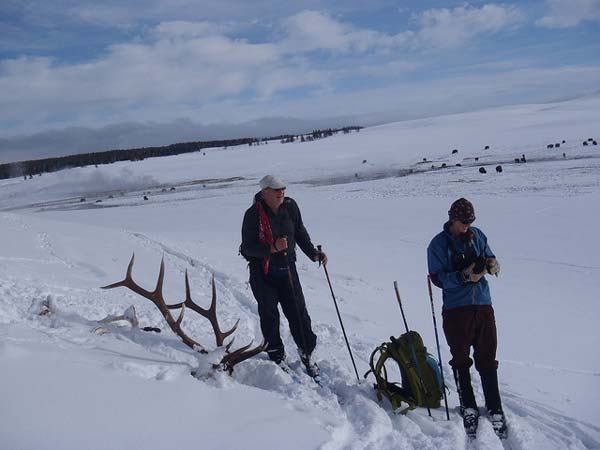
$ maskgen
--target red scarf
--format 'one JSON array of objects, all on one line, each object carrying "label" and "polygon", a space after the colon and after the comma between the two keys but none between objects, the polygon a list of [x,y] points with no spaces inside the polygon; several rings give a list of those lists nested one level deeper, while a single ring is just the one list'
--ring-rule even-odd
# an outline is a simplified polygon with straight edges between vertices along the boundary
[{"label": "red scarf", "polygon": [[[257,203],[257,207],[259,214],[259,227],[258,232],[259,236],[259,240],[261,244],[269,244],[269,246],[273,245],[274,241],[270,224],[269,220],[260,200]],[[263,271],[266,276],[269,270],[270,255],[263,259]]]}]

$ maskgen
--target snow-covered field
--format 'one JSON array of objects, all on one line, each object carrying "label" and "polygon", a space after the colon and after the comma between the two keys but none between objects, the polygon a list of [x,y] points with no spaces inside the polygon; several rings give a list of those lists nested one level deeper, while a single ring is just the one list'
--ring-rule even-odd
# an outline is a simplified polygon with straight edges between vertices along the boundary
[{"label": "snow-covered field", "polygon": [[[15,179],[0,181],[0,450],[163,449],[194,447],[205,449],[538,449],[600,449],[600,297],[600,242],[598,235],[600,192],[600,146],[581,146],[589,138],[600,139],[600,96],[563,103],[512,107],[390,124],[313,142],[206,150],[202,153],[62,171],[27,180]],[[291,361],[299,375],[293,379],[261,355],[237,365],[232,378],[222,373],[207,379],[190,377],[191,371],[217,355],[196,355],[170,332],[155,305],[124,288],[103,291],[99,287],[123,279],[131,255],[135,252],[134,279],[149,290],[154,286],[162,256],[166,262],[165,297],[169,304],[184,300],[184,272],[188,271],[194,301],[206,307],[210,301],[210,279],[215,274],[220,322],[228,326],[241,318],[234,347],[261,340],[256,305],[248,285],[246,263],[238,254],[242,216],[265,173],[277,173],[289,182],[287,194],[298,201],[313,242],[322,244],[329,257],[329,271],[361,376],[367,370],[369,353],[381,342],[404,331],[392,284],[397,279],[410,327],[419,331],[433,352],[435,345],[426,280],[426,246],[443,225],[450,202],[463,195],[474,202],[478,221],[503,267],[500,277],[490,280],[499,331],[499,375],[510,435],[504,443],[496,438],[488,421],[482,418],[476,443],[467,443],[457,411],[458,400],[451,380],[450,423],[441,409],[433,411],[433,419],[422,409],[398,417],[376,400],[371,381],[357,383],[322,269],[302,255],[297,264],[319,342],[316,355],[324,376],[324,388],[313,384],[301,371],[286,323],[281,329]],[[208,321],[188,311],[182,325],[193,337],[213,350],[215,341]],[[119,313],[134,304],[141,326],[160,326],[162,334],[143,332],[122,321],[99,328],[98,320]],[[442,336],[442,352],[447,380],[451,379],[448,350]],[[56,311],[39,317],[39,304],[50,299]],[[434,290],[436,310],[440,324],[441,292]],[[481,387],[475,375],[476,396],[483,407]],[[545,145],[564,141],[559,149],[547,149]],[[496,174],[494,167],[501,162],[505,171]],[[528,163],[514,163],[524,153]]]}]

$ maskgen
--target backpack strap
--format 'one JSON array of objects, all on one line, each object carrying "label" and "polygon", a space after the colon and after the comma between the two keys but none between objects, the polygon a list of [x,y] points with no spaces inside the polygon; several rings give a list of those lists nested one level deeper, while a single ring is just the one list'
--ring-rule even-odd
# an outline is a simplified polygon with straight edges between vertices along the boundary
[{"label": "backpack strap", "polygon": [[[394,348],[388,343],[383,343],[372,352],[369,362],[371,369],[364,374],[365,379],[372,372],[376,380],[374,387],[376,391],[378,400],[381,401],[385,397],[389,400],[395,413],[400,414],[405,414],[408,410],[415,409],[417,405],[414,399],[410,396],[408,396],[406,390],[394,382],[389,382],[387,375],[387,370],[384,363],[391,357],[395,359],[392,354]],[[408,406],[402,409],[400,407],[402,402],[406,402]],[[379,355],[376,363],[374,358]]]}]

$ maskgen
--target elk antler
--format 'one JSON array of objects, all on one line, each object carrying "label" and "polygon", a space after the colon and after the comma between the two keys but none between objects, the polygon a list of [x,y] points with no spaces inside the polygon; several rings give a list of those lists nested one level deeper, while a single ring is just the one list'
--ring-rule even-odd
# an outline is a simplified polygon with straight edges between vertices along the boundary
[{"label": "elk antler", "polygon": [[224,339],[233,333],[236,329],[239,323],[239,319],[230,330],[223,332],[220,329],[216,314],[216,292],[214,274],[212,277],[212,298],[210,307],[207,309],[203,308],[198,305],[191,299],[190,288],[187,269],[185,273],[186,297],[185,301],[177,304],[167,305],[167,308],[172,309],[184,308],[187,307],[198,313],[209,320],[212,326],[215,335],[217,348],[223,346]]},{"label": "elk antler", "polygon": [[[186,293],[186,301],[171,305],[166,304],[162,292],[164,277],[164,258],[162,259],[157,284],[155,290],[151,292],[146,290],[137,284],[132,277],[132,271],[135,255],[133,254],[124,280],[102,287],[102,289],[110,289],[123,286],[152,301],[157,307],[174,333],[180,337],[187,346],[202,353],[207,353],[205,347],[188,336],[182,331],[181,324],[186,308],[191,309],[209,320],[212,325],[218,347],[223,346],[224,339],[230,335],[236,330],[239,319],[229,331],[222,332],[219,325],[216,314],[216,292],[214,274],[212,278],[212,300],[209,308],[205,309],[196,304],[191,297],[189,281],[187,270],[185,275]],[[232,352],[229,351],[233,342],[233,338],[225,347],[226,354],[218,364],[214,364],[212,368],[225,370],[231,374],[235,365],[263,351],[266,347],[266,343],[251,349],[252,342],[246,346]],[[169,310],[182,308],[176,320]]]}]

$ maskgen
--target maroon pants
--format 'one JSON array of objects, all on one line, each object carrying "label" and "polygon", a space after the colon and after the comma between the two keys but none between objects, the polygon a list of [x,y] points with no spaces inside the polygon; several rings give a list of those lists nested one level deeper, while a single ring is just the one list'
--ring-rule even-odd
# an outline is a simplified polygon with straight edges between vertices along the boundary
[{"label": "maroon pants", "polygon": [[496,327],[493,307],[489,305],[471,305],[443,311],[443,328],[452,357],[450,364],[454,370],[469,369],[474,362],[470,357],[470,346],[474,349],[473,357],[475,361],[476,370],[480,372],[492,369],[497,369],[498,363],[496,359],[497,339]]}]

